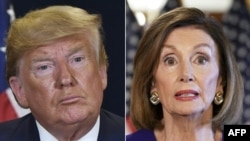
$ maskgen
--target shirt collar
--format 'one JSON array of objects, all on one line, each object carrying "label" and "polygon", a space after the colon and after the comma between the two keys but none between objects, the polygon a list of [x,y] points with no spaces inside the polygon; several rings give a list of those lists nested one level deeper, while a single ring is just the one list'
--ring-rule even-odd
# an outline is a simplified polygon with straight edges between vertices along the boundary
[{"label": "shirt collar", "polygon": [[[78,140],[79,141],[97,141],[100,125],[100,117],[99,115],[95,124],[90,131]],[[50,133],[36,120],[36,123],[38,130],[40,138],[40,141],[59,141]]]}]

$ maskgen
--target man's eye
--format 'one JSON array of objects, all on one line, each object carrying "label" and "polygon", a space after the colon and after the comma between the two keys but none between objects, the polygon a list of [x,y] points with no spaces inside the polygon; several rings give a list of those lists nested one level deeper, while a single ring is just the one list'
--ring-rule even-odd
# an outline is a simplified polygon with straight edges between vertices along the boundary
[{"label": "man's eye", "polygon": [[46,64],[41,64],[33,67],[33,72],[39,76],[41,76],[49,74],[53,71],[54,65],[50,63],[44,63]]},{"label": "man's eye", "polygon": [[82,57],[78,57],[74,59],[76,61],[74,62],[78,62],[82,61],[83,58]]},{"label": "man's eye", "polygon": [[39,70],[44,70],[48,69],[48,65],[41,65],[43,66],[39,66],[38,69]]},{"label": "man's eye", "polygon": [[76,62],[79,62],[83,60],[83,57],[77,57],[73,60]]}]

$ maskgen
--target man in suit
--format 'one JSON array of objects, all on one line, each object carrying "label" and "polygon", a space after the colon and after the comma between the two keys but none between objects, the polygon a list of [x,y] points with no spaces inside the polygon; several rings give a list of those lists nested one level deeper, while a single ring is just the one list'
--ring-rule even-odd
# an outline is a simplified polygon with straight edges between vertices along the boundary
[{"label": "man in suit", "polygon": [[124,140],[124,118],[115,115],[101,108],[103,97],[103,92],[107,85],[107,69],[108,63],[102,37],[102,33],[101,16],[94,14],[90,14],[86,11],[77,7],[67,6],[51,6],[46,8],[29,12],[25,16],[14,21],[10,28],[7,39],[7,59],[6,74],[8,81],[18,103],[25,108],[30,108],[31,114],[16,120],[11,121],[0,124],[0,140],[9,141],[34,141],[38,140],[43,141],[51,141],[55,140],[66,141],[78,140],[79,141],[120,141]]}]

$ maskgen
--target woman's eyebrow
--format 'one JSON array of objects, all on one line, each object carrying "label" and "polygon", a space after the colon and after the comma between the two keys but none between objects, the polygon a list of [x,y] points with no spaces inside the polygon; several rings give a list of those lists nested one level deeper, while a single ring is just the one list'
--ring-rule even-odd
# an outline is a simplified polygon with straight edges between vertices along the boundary
[{"label": "woman's eyebrow", "polygon": [[175,50],[176,50],[176,47],[173,45],[164,44],[163,47],[164,48],[169,48]]},{"label": "woman's eyebrow", "polygon": [[203,47],[206,47],[212,50],[212,49],[211,45],[210,45],[206,43],[202,43],[195,45],[195,49]]}]

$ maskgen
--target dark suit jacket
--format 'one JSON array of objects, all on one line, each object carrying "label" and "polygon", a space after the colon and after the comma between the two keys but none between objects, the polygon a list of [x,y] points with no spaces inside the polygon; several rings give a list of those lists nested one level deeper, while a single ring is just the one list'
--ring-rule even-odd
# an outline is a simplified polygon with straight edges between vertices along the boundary
[{"label": "dark suit jacket", "polygon": [[[36,125],[35,120],[32,114],[28,114],[28,115],[18,119],[6,122],[0,123],[0,141],[38,141],[40,140],[38,130]],[[101,110],[100,117],[100,126],[98,138],[98,141],[124,141],[125,139],[125,123],[124,118],[120,117],[105,110]]]}]

